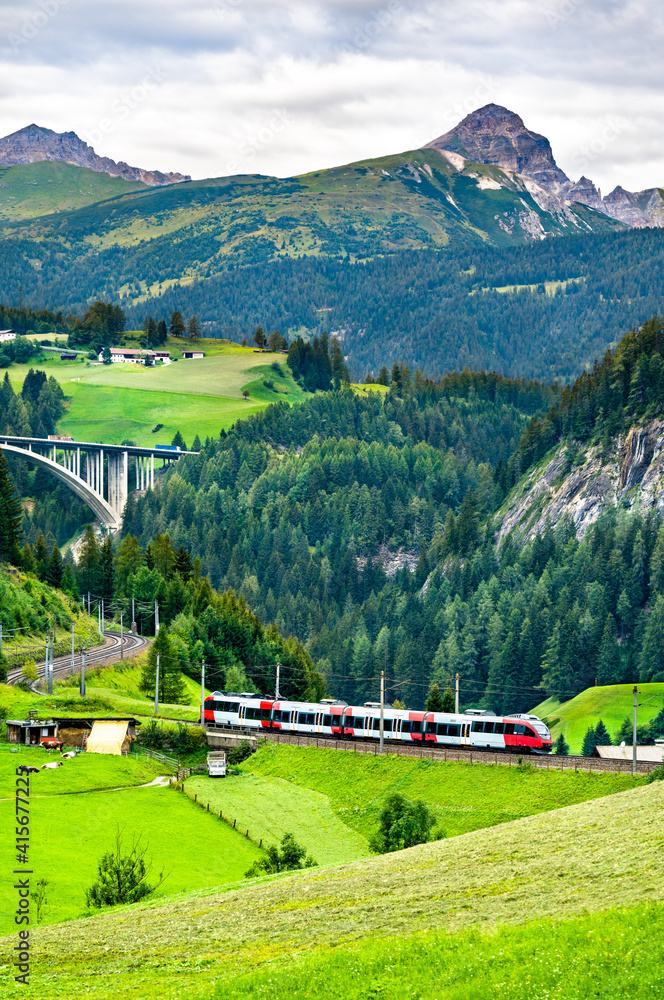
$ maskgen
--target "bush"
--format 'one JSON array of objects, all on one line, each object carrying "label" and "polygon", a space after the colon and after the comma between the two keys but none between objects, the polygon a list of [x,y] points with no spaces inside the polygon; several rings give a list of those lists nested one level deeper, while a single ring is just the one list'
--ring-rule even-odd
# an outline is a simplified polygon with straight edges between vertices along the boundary
[{"label": "bush", "polygon": [[123,851],[121,831],[117,831],[115,849],[104,854],[98,864],[97,879],[86,892],[86,899],[88,906],[98,908],[136,902],[154,892],[166,877],[162,871],[156,884],[152,885],[146,881],[152,864],[145,860],[146,848],[141,848],[140,839],[132,841],[132,847],[127,851]]},{"label": "bush", "polygon": [[136,738],[136,744],[157,751],[169,750],[180,754],[193,753],[207,746],[206,732],[203,728],[182,723],[160,723],[151,718],[141,726]]},{"label": "bush", "polygon": [[241,742],[238,746],[231,749],[227,752],[227,761],[229,764],[236,765],[240,764],[249,757],[254,752],[249,742],[245,740]]},{"label": "bush", "polygon": [[387,798],[381,814],[379,830],[370,842],[371,848],[377,853],[386,853],[428,842],[431,838],[431,831],[434,824],[434,816],[422,801],[410,802],[402,794],[393,794]]},{"label": "bush", "polygon": [[315,860],[306,854],[306,849],[297,844],[293,834],[287,832],[281,840],[281,852],[278,847],[268,847],[265,858],[255,862],[245,874],[247,878],[289,870],[297,870],[317,866]]},{"label": "bush", "polygon": [[646,779],[646,783],[651,783],[657,780],[664,780],[664,763],[654,768],[648,775]]}]

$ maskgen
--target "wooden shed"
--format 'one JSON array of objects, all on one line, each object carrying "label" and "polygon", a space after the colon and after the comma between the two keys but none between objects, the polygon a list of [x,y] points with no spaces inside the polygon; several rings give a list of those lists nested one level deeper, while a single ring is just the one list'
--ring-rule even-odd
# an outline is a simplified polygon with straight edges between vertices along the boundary
[{"label": "wooden shed", "polygon": [[6,720],[8,742],[28,746],[39,746],[42,737],[56,737],[58,733],[57,720],[48,720],[42,721],[35,719],[26,720]]}]

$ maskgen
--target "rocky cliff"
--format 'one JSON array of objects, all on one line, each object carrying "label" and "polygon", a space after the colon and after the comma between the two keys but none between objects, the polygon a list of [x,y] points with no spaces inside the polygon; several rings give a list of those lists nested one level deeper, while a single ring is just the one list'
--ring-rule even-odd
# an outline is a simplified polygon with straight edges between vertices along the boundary
[{"label": "rocky cliff", "polygon": [[632,428],[624,439],[618,439],[607,452],[598,445],[577,453],[562,446],[550,457],[528,473],[507,499],[498,516],[499,526],[495,536],[498,542],[515,528],[524,538],[531,538],[543,530],[548,518],[554,524],[565,515],[571,517],[579,538],[608,506],[638,507],[645,510],[657,507],[664,515],[664,420],[655,420],[644,426]]},{"label": "rocky cliff", "polygon": [[535,182],[556,200],[558,211],[576,202],[584,204],[633,228],[664,227],[664,192],[657,187],[639,192],[630,192],[618,186],[604,198],[591,180],[583,176],[576,182],[571,181],[557,165],[548,139],[528,129],[518,115],[499,105],[489,104],[470,114],[451,130],[427,144],[425,148],[434,148],[452,153],[472,162],[498,165]]},{"label": "rocky cliff", "polygon": [[0,140],[0,166],[10,166],[41,161],[52,161],[69,163],[114,176],[119,176],[129,181],[139,181],[151,186],[160,186],[190,180],[189,176],[176,173],[165,173],[130,166],[123,161],[117,162],[107,157],[101,157],[86,143],[73,132],[57,133],[49,129],[32,124]]}]

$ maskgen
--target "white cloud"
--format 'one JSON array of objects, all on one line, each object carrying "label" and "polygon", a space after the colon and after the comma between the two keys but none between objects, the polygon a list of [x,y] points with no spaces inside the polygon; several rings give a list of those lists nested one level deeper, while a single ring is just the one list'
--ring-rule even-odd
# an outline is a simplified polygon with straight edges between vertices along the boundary
[{"label": "white cloud", "polygon": [[100,153],[137,165],[205,176],[231,172],[255,172],[287,175],[416,147],[445,131],[471,109],[491,100],[519,112],[530,128],[549,136],[559,165],[573,178],[583,171],[607,191],[618,183],[633,189],[664,183],[664,112],[662,105],[664,27],[656,0],[470,0],[466,3],[419,0],[329,0],[296,3],[262,0],[97,0],[29,0],[0,7],[0,108],[3,135],[33,121],[61,131],[72,130],[92,142]]}]

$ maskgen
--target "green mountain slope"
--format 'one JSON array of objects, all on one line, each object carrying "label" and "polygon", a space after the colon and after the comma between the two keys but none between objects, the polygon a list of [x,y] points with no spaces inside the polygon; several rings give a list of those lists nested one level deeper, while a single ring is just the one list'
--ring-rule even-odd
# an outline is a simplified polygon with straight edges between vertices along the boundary
[{"label": "green mountain slope", "polygon": [[[601,720],[613,738],[626,718],[632,720],[633,706],[633,684],[590,687],[569,701],[561,702],[553,698],[544,701],[532,710],[535,714],[547,719],[555,739],[562,733],[569,744],[572,753],[580,753],[584,737],[589,727],[594,726]],[[664,701],[664,683],[653,682],[638,684],[638,698],[637,721],[639,728],[651,721],[661,712]]]},{"label": "green mountain slope", "polygon": [[44,216],[69,212],[132,192],[143,190],[147,186],[139,182],[131,182],[70,164],[48,161],[0,168],[0,224],[18,223]]},{"label": "green mountain slope", "polygon": [[[664,834],[664,785],[658,783],[557,811],[397,853],[247,886],[231,892],[185,896],[173,902],[141,905],[38,930],[32,934],[34,968],[29,987],[11,985],[9,996],[38,997],[46,991],[98,1000],[117,995],[171,998],[185,990],[188,996],[203,995],[245,971],[263,972],[267,978],[291,959],[330,954],[328,949],[391,940],[425,930],[455,931],[506,924],[522,925],[529,920],[579,916],[617,905],[628,906],[664,900],[664,891],[659,842]],[[273,993],[266,981],[264,996]]]}]

